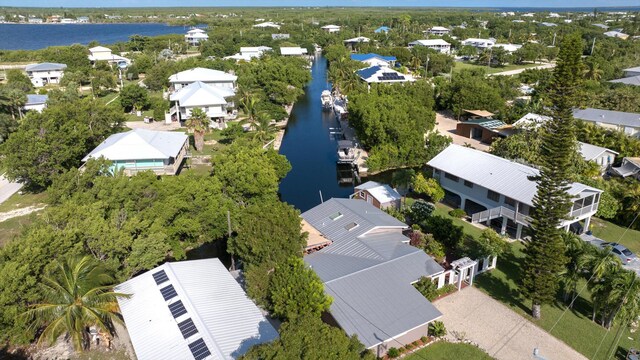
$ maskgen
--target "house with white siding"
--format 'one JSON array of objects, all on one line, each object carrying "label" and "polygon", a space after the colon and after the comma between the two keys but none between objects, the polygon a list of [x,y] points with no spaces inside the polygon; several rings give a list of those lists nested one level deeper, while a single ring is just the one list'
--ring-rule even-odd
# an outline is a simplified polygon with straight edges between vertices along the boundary
[{"label": "house with white siding", "polygon": [[[540,173],[538,169],[474,149],[452,144],[427,163],[433,170],[433,176],[445,190],[447,200],[470,214],[473,222],[486,223],[491,226],[496,226],[502,234],[508,233],[518,240],[523,236],[523,230],[531,225],[530,215],[534,206],[533,199],[537,191],[537,183],[531,179]],[[559,225],[567,230],[573,223],[583,223],[582,229],[588,229],[591,218],[597,211],[602,190],[576,182],[569,184],[568,194],[573,198],[573,204],[567,218]]]},{"label": "house with white siding", "polygon": [[434,26],[427,30],[423,32],[431,35],[440,36],[449,34],[451,31],[451,30],[445,27],[439,26]]},{"label": "house with white siding", "polygon": [[227,110],[233,107],[232,97],[236,95],[232,88],[213,86],[197,81],[177,90],[171,94],[169,99],[171,103],[169,113],[172,121],[179,121],[182,123],[189,119],[193,110],[197,108],[202,110],[208,116],[211,121],[210,126],[214,128],[225,128],[225,120],[233,115]]},{"label": "house with white siding", "polygon": [[573,114],[574,118],[580,120],[591,123],[609,130],[620,131],[630,136],[640,137],[640,114],[634,113],[607,110],[590,108],[584,109],[574,109]]},{"label": "house with white siding", "polygon": [[93,63],[100,61],[105,61],[111,64],[117,64],[123,62],[127,64],[131,64],[131,60],[127,58],[117,55],[113,54],[111,49],[101,46],[97,46],[89,49],[90,54],[88,56],[89,60]]},{"label": "house with white siding", "polygon": [[307,54],[308,52],[306,48],[298,47],[280,47],[280,52],[282,56],[303,56]]},{"label": "house with white siding", "polygon": [[594,162],[600,166],[602,173],[606,172],[612,165],[615,161],[616,157],[619,153],[609,149],[602,147],[581,142],[578,142],[578,149],[582,157],[587,161]]},{"label": "house with white siding", "polygon": [[329,33],[336,33],[340,31],[341,29],[341,27],[336,25],[324,25],[326,26],[322,26],[321,29]]},{"label": "house with white siding", "polygon": [[209,37],[205,30],[197,28],[191,28],[185,35],[185,41],[191,46],[197,46],[201,43],[208,40]]},{"label": "house with white siding", "polygon": [[53,63],[41,63],[35,64],[27,65],[25,69],[27,75],[31,81],[34,87],[42,87],[51,84],[59,84],[64,74],[65,69],[67,68],[67,64]]},{"label": "house with white siding", "polygon": [[415,46],[421,46],[429,48],[445,54],[449,54],[451,50],[451,44],[441,39],[427,39],[423,40],[417,40],[409,43],[407,47],[412,48]]},{"label": "house with white siding", "polygon": [[474,38],[469,38],[464,40],[460,43],[464,46],[472,46],[480,50],[482,50],[487,49],[492,47],[496,44],[496,40],[492,38],[488,39]]},{"label": "house with white siding", "polygon": [[46,108],[48,99],[48,95],[27,94],[27,100],[25,104],[23,109],[26,111],[35,111],[40,113]]},{"label": "house with white siding", "polygon": [[414,82],[415,78],[408,74],[403,74],[397,71],[385,66],[373,66],[356,71],[356,74],[364,81],[370,84],[373,83],[395,83]]},{"label": "house with white siding", "polygon": [[229,89],[235,91],[236,88],[237,76],[222,71],[205,68],[195,68],[187,70],[175,74],[169,77],[169,82],[173,91],[176,91],[193,83],[197,82],[201,82],[211,86]]}]

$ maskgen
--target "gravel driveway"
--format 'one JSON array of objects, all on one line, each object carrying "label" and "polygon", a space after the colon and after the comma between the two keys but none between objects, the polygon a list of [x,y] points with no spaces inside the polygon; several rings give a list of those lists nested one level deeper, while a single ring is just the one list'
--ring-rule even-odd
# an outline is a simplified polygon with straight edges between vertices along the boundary
[{"label": "gravel driveway", "polygon": [[499,360],[533,359],[533,349],[538,347],[540,356],[548,360],[577,360],[586,359],[585,357],[564,343],[546,332],[496,300],[474,287],[467,287],[461,291],[457,292],[435,302],[434,304],[443,314],[442,320],[445,324],[449,335],[453,332],[465,333],[466,339],[473,341],[486,351],[490,355]]},{"label": "gravel driveway", "polygon": [[489,150],[489,146],[477,140],[469,138],[464,137],[456,134],[456,128],[458,121],[450,116],[449,114],[442,112],[436,112],[436,129],[443,135],[449,136],[453,141],[454,144],[461,145],[469,144],[474,148],[483,151]]}]

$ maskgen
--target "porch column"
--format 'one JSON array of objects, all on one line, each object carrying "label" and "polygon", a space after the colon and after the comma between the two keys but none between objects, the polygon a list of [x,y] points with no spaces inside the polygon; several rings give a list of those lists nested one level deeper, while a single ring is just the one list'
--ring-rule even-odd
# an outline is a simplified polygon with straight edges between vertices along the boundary
[{"label": "porch column", "polygon": [[507,227],[508,219],[506,216],[503,216],[502,221],[501,231],[500,233],[501,235],[505,235]]},{"label": "porch column", "polygon": [[521,238],[522,233],[523,225],[518,223],[517,225],[516,236],[516,240],[520,240]]},{"label": "porch column", "polygon": [[492,260],[492,264],[491,266],[492,268],[496,268],[497,264],[497,256],[494,256]]},{"label": "porch column", "polygon": [[489,267],[489,263],[491,260],[491,256],[486,257],[483,261],[483,268],[482,270],[484,271],[488,269]]},{"label": "porch column", "polygon": [[570,224],[568,224],[565,226],[564,227],[565,232],[569,232],[570,226]]},{"label": "porch column", "polygon": [[461,199],[460,209],[465,209],[466,201],[466,197],[461,196],[460,195]]},{"label": "porch column", "polygon": [[454,283],[455,275],[455,271],[450,270],[449,273],[448,285],[449,283],[450,285]]},{"label": "porch column", "polygon": [[445,275],[443,272],[438,278],[438,283],[437,287],[438,289],[442,288],[445,284]]},{"label": "porch column", "polygon": [[470,271],[469,278],[469,286],[472,286],[473,284],[474,278],[476,274],[476,270],[477,264],[475,265],[470,267],[469,270]]},{"label": "porch column", "polygon": [[584,225],[583,232],[584,233],[588,231],[589,231],[590,222],[591,216],[590,216],[586,218],[585,221]]},{"label": "porch column", "polygon": [[464,276],[466,272],[467,271],[463,269],[459,269],[458,271],[458,275],[457,288],[459,290],[461,290],[462,283]]}]

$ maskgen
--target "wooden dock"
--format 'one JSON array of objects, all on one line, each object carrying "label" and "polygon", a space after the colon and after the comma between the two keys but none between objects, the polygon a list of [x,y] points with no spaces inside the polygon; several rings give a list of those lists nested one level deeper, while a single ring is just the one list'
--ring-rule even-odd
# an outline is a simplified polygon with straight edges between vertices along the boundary
[{"label": "wooden dock", "polygon": [[366,164],[366,160],[368,159],[368,152],[361,148],[354,129],[349,125],[348,121],[344,120],[339,120],[343,135],[346,140],[350,140],[357,144],[358,146],[356,158],[354,163],[357,167],[359,175],[362,176],[367,176],[368,168]]}]

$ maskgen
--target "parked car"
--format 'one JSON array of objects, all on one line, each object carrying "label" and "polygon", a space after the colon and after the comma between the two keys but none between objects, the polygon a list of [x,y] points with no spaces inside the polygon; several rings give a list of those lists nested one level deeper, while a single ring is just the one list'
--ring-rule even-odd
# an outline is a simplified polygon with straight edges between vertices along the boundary
[{"label": "parked car", "polygon": [[638,259],[636,255],[624,246],[620,244],[613,242],[605,242],[599,245],[603,248],[610,248],[612,253],[618,257],[619,257],[623,264],[626,265]]}]

